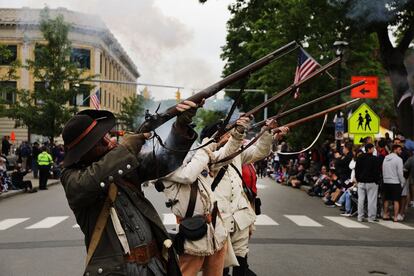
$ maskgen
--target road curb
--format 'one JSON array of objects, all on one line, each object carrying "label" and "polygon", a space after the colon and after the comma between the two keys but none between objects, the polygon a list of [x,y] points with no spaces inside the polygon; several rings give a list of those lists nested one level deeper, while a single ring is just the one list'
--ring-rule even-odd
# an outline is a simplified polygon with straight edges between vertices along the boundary
[{"label": "road curb", "polygon": [[310,186],[302,185],[301,184],[300,189],[303,191],[307,192],[312,188]]},{"label": "road curb", "polygon": [[[11,190],[5,193],[2,193],[0,196],[0,201],[6,198],[14,197],[15,196],[20,194],[24,194],[25,193],[24,190]],[[52,186],[60,183],[60,181],[55,179],[53,179],[55,180],[50,182],[46,185],[48,186]],[[37,189],[39,188],[37,187],[33,187]]]}]

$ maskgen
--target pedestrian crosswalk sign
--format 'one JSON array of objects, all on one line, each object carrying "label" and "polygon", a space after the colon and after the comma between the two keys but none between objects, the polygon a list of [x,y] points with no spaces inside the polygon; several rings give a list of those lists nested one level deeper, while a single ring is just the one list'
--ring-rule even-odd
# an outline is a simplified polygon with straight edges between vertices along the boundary
[{"label": "pedestrian crosswalk sign", "polygon": [[348,132],[354,134],[371,134],[379,132],[380,120],[379,116],[365,103],[363,103],[351,115],[348,120]]}]

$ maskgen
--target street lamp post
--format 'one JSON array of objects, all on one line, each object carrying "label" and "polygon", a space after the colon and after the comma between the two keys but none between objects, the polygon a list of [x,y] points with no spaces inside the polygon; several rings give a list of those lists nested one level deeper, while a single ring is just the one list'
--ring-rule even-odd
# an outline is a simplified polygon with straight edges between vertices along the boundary
[{"label": "street lamp post", "polygon": [[[345,41],[335,41],[333,45],[335,52],[336,57],[338,57],[342,59],[338,62],[337,77],[337,89],[340,89],[342,86],[342,68],[341,64],[345,46],[346,48],[349,44],[349,43]],[[337,124],[338,126],[340,121],[343,129],[344,122],[343,124],[344,119],[341,115],[341,113],[338,109],[336,116],[335,129],[335,133],[336,131],[336,126]],[[336,139],[340,137],[335,137],[336,141],[337,150],[340,150],[341,139]],[[341,97],[339,93],[337,96],[337,105],[341,104]],[[344,130],[345,129],[342,130],[342,134]]]}]

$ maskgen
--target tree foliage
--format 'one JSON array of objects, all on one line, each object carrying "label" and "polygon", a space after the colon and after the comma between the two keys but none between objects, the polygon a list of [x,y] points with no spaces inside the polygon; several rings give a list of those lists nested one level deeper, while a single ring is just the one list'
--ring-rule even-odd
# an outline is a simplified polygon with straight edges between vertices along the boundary
[{"label": "tree foliage", "polygon": [[[67,105],[78,93],[78,87],[86,81],[90,80],[93,76],[87,74],[84,69],[80,69],[70,58],[71,54],[71,44],[68,35],[71,25],[65,22],[63,16],[60,15],[55,18],[50,18],[47,6],[41,13],[41,18],[39,26],[46,43],[36,44],[34,60],[26,60],[22,67],[28,70],[33,74],[35,81],[41,84],[32,91],[24,90],[16,90],[18,101],[5,110],[5,115],[16,120],[17,126],[24,125],[28,127],[31,132],[49,137],[51,141],[61,133],[64,124],[76,111],[76,107],[71,107]],[[92,86],[85,84],[90,91]]]},{"label": "tree foliage", "polygon": [[136,131],[139,125],[144,114],[144,108],[145,100],[143,96],[139,95],[135,95],[124,99],[121,103],[121,112],[117,116],[118,122],[125,127],[125,130],[130,131]]},{"label": "tree foliage", "polygon": [[196,125],[196,131],[200,131],[205,127],[212,124],[217,122],[222,119],[226,117],[226,115],[225,111],[219,110],[218,110],[199,109],[193,121]]},{"label": "tree foliage", "polygon": [[[395,117],[395,104],[400,94],[396,95],[395,79],[385,61],[393,58],[384,52],[383,47],[384,40],[380,35],[381,29],[393,26],[401,48],[407,47],[412,38],[414,15],[412,1],[393,1],[389,0],[371,1],[356,0],[352,1],[344,0],[337,1],[329,0],[238,0],[229,6],[231,17],[227,24],[228,32],[226,44],[223,48],[222,58],[227,61],[222,75],[227,75],[256,60],[290,41],[295,40],[305,46],[307,51],[322,65],[335,58],[334,40],[346,40],[350,46],[346,48],[342,64],[342,86],[349,84],[351,75],[375,75],[380,76],[379,99],[369,102],[380,116]],[[273,94],[290,85],[293,81],[296,64],[297,53],[291,53],[251,75],[246,88],[264,89],[266,93]],[[301,88],[301,97],[295,101],[288,97],[271,106],[268,114],[275,114],[281,107],[288,108],[317,97],[335,89],[337,85],[336,80],[331,80],[325,75]],[[290,136],[299,147],[308,143],[317,134],[319,123],[315,122],[294,130]],[[263,96],[258,94],[245,93],[242,103],[242,110],[246,111],[262,102]],[[333,99],[309,108],[284,120],[290,121],[300,116],[318,111],[337,102]],[[398,79],[399,85],[407,85],[407,77]],[[332,68],[329,72],[336,77],[337,69]],[[342,101],[347,100],[349,94],[342,94]],[[405,64],[395,60],[399,68]],[[388,84],[389,75],[392,86]],[[398,123],[403,124],[401,116]],[[379,20],[378,14],[383,15]],[[240,83],[233,86],[239,87]]]}]

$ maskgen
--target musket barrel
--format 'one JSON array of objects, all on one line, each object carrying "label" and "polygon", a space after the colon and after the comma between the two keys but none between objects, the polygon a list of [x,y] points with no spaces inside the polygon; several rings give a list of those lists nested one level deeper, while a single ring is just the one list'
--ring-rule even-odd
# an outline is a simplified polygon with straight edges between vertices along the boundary
[{"label": "musket barrel", "polygon": [[[347,86],[330,93],[303,104],[286,111],[274,116],[267,118],[276,120],[284,117],[300,110],[304,108],[314,104],[335,96],[346,91],[362,85],[366,83],[365,79],[358,82]],[[263,126],[265,124],[266,120],[257,123],[252,126],[252,128],[259,127]]]},{"label": "musket barrel", "polygon": [[[254,62],[231,74],[214,84],[204,89],[192,96],[186,99],[187,100],[192,101],[196,103],[200,103],[204,99],[206,99],[214,95],[230,84],[231,84],[242,78],[247,76],[251,73],[256,71],[283,55],[299,47],[298,43],[296,41],[292,41],[278,49]],[[179,113],[176,109],[176,104],[162,113],[146,121],[139,127],[138,132],[147,132],[155,129],[167,121],[174,117]]]},{"label": "musket barrel", "polygon": [[[281,98],[287,95],[311,79],[321,74],[338,63],[341,59],[338,57],[327,64],[319,68],[297,83],[291,85],[282,91],[278,93],[266,101],[247,112],[242,116],[250,116],[254,115],[262,109],[268,106],[272,103]],[[231,124],[230,124],[226,127],[226,131],[228,131],[235,127],[235,122]]]},{"label": "musket barrel", "polygon": [[359,101],[361,99],[357,98],[359,99],[354,99],[350,101],[340,104],[317,113],[311,115],[294,121],[283,125],[284,127],[288,127],[290,128],[295,127],[299,125],[312,120],[323,116],[326,114],[340,110]]},{"label": "musket barrel", "polygon": [[[345,103],[335,106],[320,112],[300,119],[284,125],[282,126],[291,128],[312,120],[323,116],[331,112],[333,112],[341,109],[347,106],[355,103],[361,99],[355,99]],[[244,147],[224,158],[216,162],[214,164],[221,163],[228,161],[232,159],[241,153],[252,145],[263,135],[265,131],[270,130],[268,129],[270,128],[266,127],[261,130],[259,134]],[[278,131],[277,127],[274,131]]]}]

